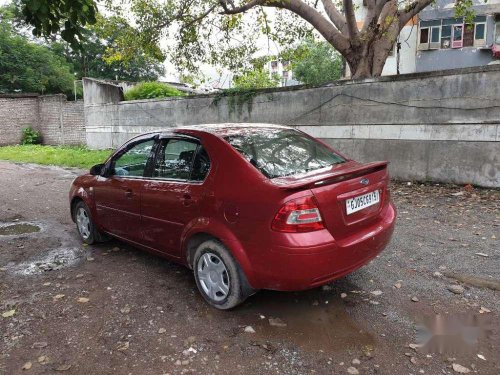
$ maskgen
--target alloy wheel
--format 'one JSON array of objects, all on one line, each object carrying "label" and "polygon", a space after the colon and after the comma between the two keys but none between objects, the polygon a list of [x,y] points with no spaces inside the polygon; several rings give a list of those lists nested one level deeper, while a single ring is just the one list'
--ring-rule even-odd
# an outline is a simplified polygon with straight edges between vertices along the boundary
[{"label": "alloy wheel", "polygon": [[83,239],[86,240],[90,237],[91,231],[91,223],[90,218],[86,210],[82,207],[80,207],[77,212],[77,214],[76,218],[79,231]]},{"label": "alloy wheel", "polygon": [[197,274],[200,285],[207,296],[214,301],[219,302],[223,300],[228,296],[230,289],[229,275],[226,267],[220,257],[213,253],[208,252],[205,253],[199,258],[197,266]]}]

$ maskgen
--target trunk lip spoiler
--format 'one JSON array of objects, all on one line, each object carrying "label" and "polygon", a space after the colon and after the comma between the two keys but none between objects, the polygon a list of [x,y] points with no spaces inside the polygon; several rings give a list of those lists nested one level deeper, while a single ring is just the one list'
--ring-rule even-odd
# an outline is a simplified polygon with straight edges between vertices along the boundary
[{"label": "trunk lip spoiler", "polygon": [[372,169],[380,169],[387,166],[390,163],[387,161],[376,161],[378,162],[362,163],[357,163],[347,168],[342,168],[341,170],[328,172],[310,176],[305,176],[294,181],[293,176],[280,177],[269,180],[271,184],[278,188],[287,190],[300,188],[312,185],[317,187],[336,182],[340,178],[345,175],[354,174]]}]

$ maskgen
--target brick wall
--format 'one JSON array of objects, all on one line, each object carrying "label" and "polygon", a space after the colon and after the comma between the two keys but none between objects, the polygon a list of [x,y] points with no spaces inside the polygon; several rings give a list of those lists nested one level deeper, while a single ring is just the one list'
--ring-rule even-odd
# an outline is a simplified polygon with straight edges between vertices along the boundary
[{"label": "brick wall", "polygon": [[10,97],[0,97],[0,145],[13,144],[19,143],[21,140],[21,133],[22,129],[30,126],[36,128],[38,127],[39,118],[38,109],[38,100],[37,96],[19,97],[14,96]]},{"label": "brick wall", "polygon": [[84,105],[82,100],[74,102],[73,100],[72,102],[66,101],[63,106],[64,142],[64,144],[86,144],[86,137],[84,117]]},{"label": "brick wall", "polygon": [[20,143],[22,134],[22,129],[30,126],[41,132],[44,144],[58,145],[69,144],[85,144],[85,134],[83,108],[83,101],[71,102],[67,101],[65,95],[50,95],[42,96],[26,94],[20,95],[13,94],[0,96],[0,145],[15,144]]}]

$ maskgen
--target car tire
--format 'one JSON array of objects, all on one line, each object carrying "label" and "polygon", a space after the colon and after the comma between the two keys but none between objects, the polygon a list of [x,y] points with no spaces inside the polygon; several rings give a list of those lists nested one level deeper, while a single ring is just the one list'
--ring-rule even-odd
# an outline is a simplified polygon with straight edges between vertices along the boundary
[{"label": "car tire", "polygon": [[98,231],[91,216],[90,210],[86,204],[82,201],[80,201],[75,205],[74,212],[74,220],[76,224],[79,235],[83,242],[90,245],[97,242],[101,242],[105,241],[107,237]]},{"label": "car tire", "polygon": [[223,244],[216,240],[207,240],[199,245],[195,252],[193,259],[193,267],[196,283],[199,290],[204,299],[212,306],[221,310],[225,310],[232,309],[246,300],[249,296],[255,292],[250,286],[240,266]]}]

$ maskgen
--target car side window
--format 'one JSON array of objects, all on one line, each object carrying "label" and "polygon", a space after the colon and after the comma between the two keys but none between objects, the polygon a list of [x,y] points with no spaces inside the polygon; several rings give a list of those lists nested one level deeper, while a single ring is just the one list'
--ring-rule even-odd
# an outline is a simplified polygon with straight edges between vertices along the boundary
[{"label": "car side window", "polygon": [[193,167],[191,175],[191,180],[196,181],[203,181],[208,173],[210,168],[211,163],[208,155],[204,147],[200,145],[197,153],[194,160]]},{"label": "car side window", "polygon": [[181,139],[169,139],[162,142],[158,151],[153,172],[153,177],[158,178],[172,179],[189,180],[194,157],[198,146],[197,142]]},{"label": "car side window", "polygon": [[118,176],[143,177],[149,157],[155,141],[153,138],[134,145],[124,153],[114,160],[114,164],[113,175]]}]

